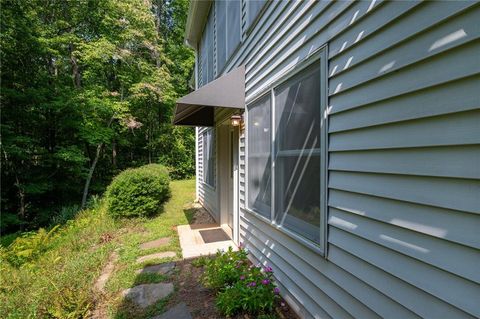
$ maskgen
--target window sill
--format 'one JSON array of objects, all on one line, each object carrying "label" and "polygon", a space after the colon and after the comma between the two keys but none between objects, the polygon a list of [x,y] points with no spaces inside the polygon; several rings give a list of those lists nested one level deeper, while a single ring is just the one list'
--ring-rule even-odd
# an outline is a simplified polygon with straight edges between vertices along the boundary
[{"label": "window sill", "polygon": [[298,242],[307,248],[320,255],[325,258],[326,258],[325,248],[308,240],[297,234],[281,226],[276,224],[267,218],[260,214],[246,207],[240,208],[252,216],[253,216],[260,221],[277,230],[292,239]]}]

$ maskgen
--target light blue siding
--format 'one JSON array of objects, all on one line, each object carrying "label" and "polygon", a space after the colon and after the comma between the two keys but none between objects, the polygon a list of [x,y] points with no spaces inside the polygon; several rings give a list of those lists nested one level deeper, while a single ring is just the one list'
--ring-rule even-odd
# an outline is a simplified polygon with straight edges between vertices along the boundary
[{"label": "light blue siding", "polygon": [[[240,65],[246,65],[246,97],[248,102],[262,94],[289,71],[324,45],[328,45],[329,174],[328,179],[328,250],[326,258],[245,210],[246,193],[245,133],[242,127],[240,143],[240,238],[250,250],[253,260],[273,267],[285,297],[303,318],[480,318],[480,271],[480,77],[480,4],[472,1],[273,1],[266,5],[260,18],[250,30],[242,30],[242,44],[227,63],[223,74]],[[216,212],[217,194],[201,186],[200,199],[210,210]]]}]

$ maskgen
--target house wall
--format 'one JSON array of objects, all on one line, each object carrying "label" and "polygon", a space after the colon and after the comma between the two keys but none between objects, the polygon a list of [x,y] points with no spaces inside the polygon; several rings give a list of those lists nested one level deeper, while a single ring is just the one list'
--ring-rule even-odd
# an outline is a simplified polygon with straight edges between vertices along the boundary
[{"label": "house wall", "polygon": [[[479,4],[471,1],[405,2],[370,1],[354,2],[275,1],[268,4],[261,18],[250,32],[243,33],[241,46],[227,64],[225,73],[239,65],[246,65],[246,96],[248,103],[318,48],[328,43],[329,176],[328,181],[328,251],[325,258],[245,210],[245,130],[240,131],[240,240],[245,243],[255,260],[273,267],[284,296],[304,318],[463,318],[480,317],[480,271],[480,123],[480,54]],[[200,186],[200,199],[209,210],[215,210],[216,194]],[[199,140],[199,171],[201,175],[201,144]]]}]

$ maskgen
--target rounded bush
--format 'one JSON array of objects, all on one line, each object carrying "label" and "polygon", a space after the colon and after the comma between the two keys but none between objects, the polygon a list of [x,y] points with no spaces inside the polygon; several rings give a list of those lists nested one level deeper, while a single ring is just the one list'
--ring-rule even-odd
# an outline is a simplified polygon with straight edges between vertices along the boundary
[{"label": "rounded bush", "polygon": [[159,211],[161,207],[170,196],[170,188],[169,184],[170,180],[167,168],[161,165],[155,164],[151,164],[137,168],[125,170],[115,177],[107,189],[106,194],[106,199],[109,213],[114,217],[141,217],[153,215]]}]

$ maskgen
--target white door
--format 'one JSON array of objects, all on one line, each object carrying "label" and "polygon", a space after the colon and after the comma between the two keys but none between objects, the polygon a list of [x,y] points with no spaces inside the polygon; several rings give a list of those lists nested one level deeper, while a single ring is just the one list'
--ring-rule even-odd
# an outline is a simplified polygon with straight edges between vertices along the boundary
[{"label": "white door", "polygon": [[233,238],[232,238],[238,245],[239,237],[239,221],[238,206],[239,200],[238,196],[239,176],[239,131],[238,127],[231,127],[230,132],[230,161],[231,165],[230,166],[231,173],[230,178],[230,185],[229,194],[231,194],[231,200],[229,203],[229,207],[231,207],[231,213],[229,213],[228,221],[228,225],[232,228]]}]

